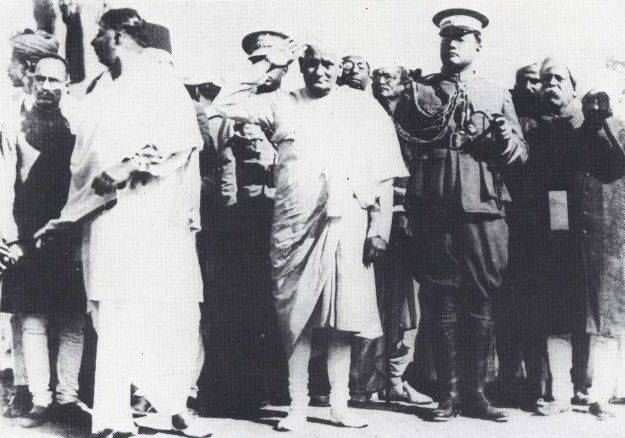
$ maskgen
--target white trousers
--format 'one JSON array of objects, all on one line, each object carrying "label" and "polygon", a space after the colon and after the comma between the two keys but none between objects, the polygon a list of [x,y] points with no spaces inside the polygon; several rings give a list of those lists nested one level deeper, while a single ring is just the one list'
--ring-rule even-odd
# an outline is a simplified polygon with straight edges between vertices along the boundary
[{"label": "white trousers", "polygon": [[12,343],[11,315],[6,313],[0,313],[0,371],[14,368],[12,360],[12,352],[13,348]]},{"label": "white trousers", "polygon": [[130,405],[130,386],[133,382],[161,415],[169,416],[185,411],[190,385],[195,376],[194,364],[198,356],[198,344],[200,313],[198,302],[129,302],[90,302],[91,313],[98,336],[92,428],[94,433],[108,428],[123,432],[135,432]]},{"label": "white trousers", "polygon": [[12,341],[12,357],[14,380],[14,386],[24,386],[28,384],[28,382],[24,360],[22,336],[22,320],[19,314],[13,314],[11,317]]},{"label": "white trousers", "polygon": [[[50,387],[50,361],[48,343],[48,337],[51,332],[48,316],[37,314],[20,314],[19,318],[21,322],[21,337],[23,349],[23,358],[28,379],[28,388],[32,395],[34,405],[46,407],[50,405],[53,399]],[[74,403],[78,401],[79,375],[83,352],[85,319],[83,313],[69,316],[58,317],[55,321],[57,325],[59,347],[56,362],[58,381],[56,388],[56,401],[60,404]]]},{"label": "white trousers", "polygon": [[572,362],[572,345],[570,336],[553,336],[548,338],[547,343],[548,355],[552,374],[553,394],[555,398],[563,403],[567,403],[573,395],[573,390],[569,372]]},{"label": "white trousers", "polygon": [[590,401],[598,403],[605,406],[613,396],[617,395],[620,374],[624,374],[623,367],[624,365],[621,351],[619,351],[619,344],[623,344],[625,337],[621,336],[615,337],[607,337],[591,335],[590,340],[590,362],[592,369],[592,385],[589,390]]},{"label": "white trousers", "polygon": [[197,343],[196,358],[194,362],[194,366],[192,374],[190,391],[189,392],[189,397],[197,399],[199,393],[199,389],[198,382],[200,378],[203,368],[205,360],[205,352],[204,341],[202,331],[200,328]]}]

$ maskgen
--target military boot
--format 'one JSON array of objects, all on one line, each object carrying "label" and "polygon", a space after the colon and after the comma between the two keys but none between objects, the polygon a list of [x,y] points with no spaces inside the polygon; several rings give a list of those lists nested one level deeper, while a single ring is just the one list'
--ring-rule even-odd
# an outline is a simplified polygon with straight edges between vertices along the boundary
[{"label": "military boot", "polygon": [[434,419],[440,421],[446,421],[458,415],[460,406],[458,388],[457,357],[457,325],[455,319],[455,314],[452,318],[443,318],[439,323],[437,341],[436,339],[434,357],[439,383],[439,401],[438,406],[434,411]]},{"label": "military boot", "polygon": [[488,364],[488,357],[490,349],[492,336],[492,323],[489,318],[472,315],[468,319],[468,333],[471,338],[471,348],[467,355],[466,394],[463,394],[463,401],[462,412],[465,416],[499,422],[503,422],[507,421],[507,415],[504,411],[494,408],[490,403],[484,394],[484,390]]}]

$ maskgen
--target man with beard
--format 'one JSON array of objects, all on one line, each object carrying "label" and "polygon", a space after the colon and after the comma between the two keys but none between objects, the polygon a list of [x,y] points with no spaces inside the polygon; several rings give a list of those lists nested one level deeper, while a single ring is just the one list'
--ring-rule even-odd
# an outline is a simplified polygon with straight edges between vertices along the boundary
[{"label": "man with beard", "polygon": [[[13,92],[4,108],[3,120],[6,130],[4,134],[6,140],[11,132],[16,133],[20,131],[23,112],[31,110],[34,100],[32,92],[32,75],[38,60],[42,57],[58,53],[59,44],[53,35],[41,30],[34,31],[29,28],[15,35],[10,40],[12,52],[7,73],[13,87]],[[2,415],[8,417],[15,417],[28,413],[32,407],[31,396],[28,390],[28,381],[24,361],[22,342],[22,325],[19,315],[11,315],[12,341],[13,381],[15,388],[15,393]],[[11,143],[7,143],[4,152],[4,160],[11,185],[15,180],[15,175],[17,152]],[[6,213],[13,214],[12,193],[9,193],[10,206]]]},{"label": "man with beard", "polygon": [[17,240],[11,244],[17,247],[17,264],[6,273],[3,283],[2,311],[18,315],[22,323],[22,335],[25,365],[28,377],[28,386],[33,398],[33,408],[17,421],[23,427],[36,427],[50,418],[53,399],[50,387],[50,363],[48,349],[48,336],[54,324],[58,329],[58,341],[56,401],[55,413],[67,421],[85,423],[89,418],[78,399],[78,377],[82,358],[85,302],[80,269],[74,269],[74,252],[77,248],[75,236],[62,234],[47,242],[39,249],[35,248],[33,237],[35,232],[49,220],[58,217],[67,197],[70,175],[70,160],[75,140],[59,107],[67,79],[65,60],[49,54],[38,62],[33,77],[33,91],[36,99],[32,110],[23,112],[22,132],[15,141],[19,155],[18,176],[13,210],[18,230]]},{"label": "man with beard", "polygon": [[[623,222],[625,155],[622,149],[625,138],[625,124],[613,117],[608,94],[595,91],[589,92],[581,101],[576,98],[576,83],[568,66],[549,57],[541,65],[541,113],[536,126],[527,133],[531,154],[527,169],[528,174],[523,188],[527,206],[534,207],[523,212],[528,222],[524,239],[536,243],[535,254],[540,291],[533,296],[534,304],[526,311],[526,324],[534,326],[532,343],[542,345],[548,335],[549,352],[554,351],[555,344],[562,341],[552,335],[572,335],[573,344],[577,333],[590,335],[590,357],[594,364],[593,381],[589,396],[591,413],[601,418],[606,416],[605,406],[611,394],[611,386],[614,382],[612,370],[618,366],[614,358],[618,338],[623,332],[625,316],[622,254],[625,243],[625,231]],[[540,399],[539,379],[529,379],[533,408],[539,413],[546,415],[568,410],[568,400],[561,399],[566,383],[558,378],[566,373],[567,365],[556,355],[550,354],[555,401],[549,404]],[[572,376],[575,392],[586,379],[586,367],[574,364]]]},{"label": "man with beard", "polygon": [[[289,359],[289,384],[291,403],[290,414],[277,425],[280,430],[297,430],[305,425],[308,401],[308,369],[313,328],[323,328],[329,332],[328,371],[331,388],[330,399],[330,417],[334,424],[350,427],[364,427],[367,423],[354,417],[347,408],[351,342],[354,336],[374,338],[382,334],[377,306],[372,262],[384,251],[391,226],[392,178],[405,175],[396,139],[392,126],[380,108],[367,96],[349,89],[336,87],[336,79],[340,71],[339,58],[316,45],[306,45],[298,62],[306,87],[290,94],[264,99],[262,95],[252,96],[243,101],[223,102],[220,107],[225,114],[234,119],[258,123],[272,133],[272,140],[279,144],[276,171],[276,202],[272,227],[271,258],[273,267],[274,297],[282,336]],[[293,55],[284,48],[268,55],[254,83],[262,83],[265,72],[289,63]],[[371,121],[368,128],[362,129],[361,116]]]},{"label": "man with beard", "polygon": [[146,53],[145,22],[134,9],[111,9],[100,17],[98,35],[91,41],[99,59],[113,73],[104,86],[100,83],[82,102],[83,106],[71,124],[77,140],[72,159],[72,176],[68,200],[59,219],[47,226],[79,220],[83,238],[82,259],[89,310],[98,336],[92,430],[96,437],[133,436],[136,430],[131,413],[129,397],[131,382],[138,386],[169,427],[190,435],[194,424],[186,414],[186,403],[192,381],[197,354],[202,286],[195,244],[195,232],[198,228],[200,185],[197,152],[202,143],[193,107],[183,86],[168,63],[161,63]]},{"label": "man with beard", "polygon": [[358,90],[369,90],[371,83],[371,69],[369,64],[364,57],[356,55],[349,55],[342,58],[342,73],[337,82],[340,85],[345,85]]},{"label": "man with beard", "polygon": [[[488,357],[492,340],[492,302],[501,287],[503,273],[507,265],[508,230],[505,220],[504,203],[511,199],[502,179],[502,170],[512,164],[527,159],[527,149],[509,93],[478,75],[474,62],[482,49],[482,30],[490,20],[475,10],[449,9],[435,15],[432,22],[440,28],[441,43],[440,53],[443,66],[441,72],[415,81],[402,97],[395,111],[396,125],[405,150],[411,150],[410,164],[411,176],[408,191],[420,283],[432,307],[435,329],[435,359],[440,388],[439,405],[434,418],[446,421],[460,412],[468,416],[496,421],[505,421],[505,414],[491,406],[484,393]],[[461,388],[457,377],[463,367],[465,372]]]}]

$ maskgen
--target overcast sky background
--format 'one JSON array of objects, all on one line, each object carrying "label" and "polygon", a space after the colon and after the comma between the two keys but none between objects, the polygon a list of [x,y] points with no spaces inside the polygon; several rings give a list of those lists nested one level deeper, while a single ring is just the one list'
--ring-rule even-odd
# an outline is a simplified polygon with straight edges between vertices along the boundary
[{"label": "overcast sky background", "polygon": [[[484,75],[506,86],[512,85],[516,68],[549,55],[555,55],[567,61],[580,83],[581,91],[591,87],[607,88],[613,91],[625,89],[625,73],[610,72],[605,67],[606,60],[611,57],[625,61],[625,9],[623,0],[390,0],[236,0],[230,1],[198,0],[105,0],[112,7],[133,6],[147,19],[167,25],[171,29],[176,63],[182,75],[227,76],[247,61],[239,43],[242,36],[254,30],[275,29],[291,35],[298,41],[317,40],[331,46],[341,53],[357,53],[366,56],[373,66],[385,64],[402,64],[411,68],[420,67],[427,73],[436,71],[441,67],[438,53],[439,37],[431,19],[436,12],[447,7],[473,7],[488,15],[492,22],[484,32],[484,48],[479,68]],[[2,14],[0,38],[6,38],[16,31],[33,25],[31,0],[1,0],[6,12]],[[95,32],[95,23],[102,6],[103,0],[78,0],[83,6],[85,33],[89,41]],[[91,48],[87,45],[88,75],[93,76],[101,68],[94,59]],[[295,87],[299,84],[298,72],[291,72],[288,83]],[[9,52],[5,44],[0,62],[5,62]],[[59,21],[57,27],[61,38],[64,25]]]}]

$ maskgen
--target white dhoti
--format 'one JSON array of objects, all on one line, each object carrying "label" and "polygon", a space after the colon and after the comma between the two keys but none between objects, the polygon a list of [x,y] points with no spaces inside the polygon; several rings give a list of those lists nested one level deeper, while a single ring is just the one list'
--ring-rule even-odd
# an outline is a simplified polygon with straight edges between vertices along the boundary
[{"label": "white dhoti", "polygon": [[198,303],[163,301],[133,303],[108,302],[93,302],[91,313],[98,336],[92,431],[98,431],[109,428],[119,431],[134,431],[130,402],[130,383],[135,384],[160,414],[170,416],[185,411],[189,388],[194,372],[192,365],[197,358],[197,339],[199,331],[200,312]]}]

